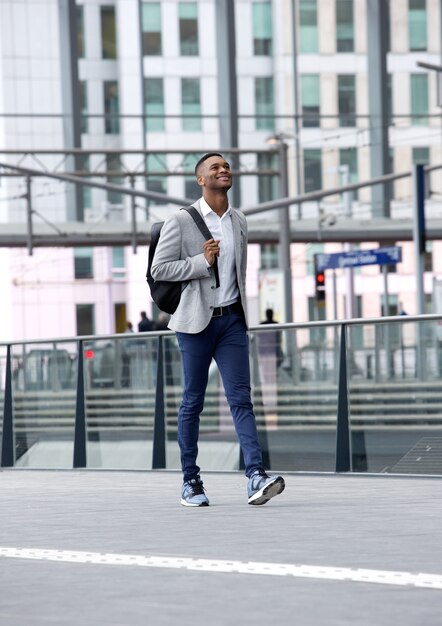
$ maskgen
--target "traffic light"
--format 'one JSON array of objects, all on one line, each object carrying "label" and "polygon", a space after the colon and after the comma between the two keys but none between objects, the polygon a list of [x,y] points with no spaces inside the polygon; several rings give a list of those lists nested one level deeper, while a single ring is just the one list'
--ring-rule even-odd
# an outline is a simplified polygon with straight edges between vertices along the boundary
[{"label": "traffic light", "polygon": [[325,294],[326,296],[325,287],[325,275],[324,271],[316,271],[315,276],[315,291],[316,299],[317,303],[325,303]]}]

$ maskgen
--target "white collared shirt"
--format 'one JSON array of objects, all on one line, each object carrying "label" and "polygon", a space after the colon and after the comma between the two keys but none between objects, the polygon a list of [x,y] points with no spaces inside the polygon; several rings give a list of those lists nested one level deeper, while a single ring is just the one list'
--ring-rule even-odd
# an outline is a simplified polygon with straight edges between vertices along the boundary
[{"label": "white collared shirt", "polygon": [[220,250],[218,261],[218,266],[220,286],[215,292],[215,306],[226,306],[238,300],[239,296],[239,290],[237,285],[235,255],[232,221],[232,213],[230,205],[223,215],[220,217],[213,211],[204,198],[200,198],[200,208],[207,226],[215,240],[220,240],[219,246]]}]

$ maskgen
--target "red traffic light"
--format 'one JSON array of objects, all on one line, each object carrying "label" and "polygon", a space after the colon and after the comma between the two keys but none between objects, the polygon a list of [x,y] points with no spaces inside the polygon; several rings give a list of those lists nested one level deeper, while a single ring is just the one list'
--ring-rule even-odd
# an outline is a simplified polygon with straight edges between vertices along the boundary
[{"label": "red traffic light", "polygon": [[325,278],[324,273],[320,272],[321,273],[317,273],[316,278],[317,283],[323,285],[325,282]]}]

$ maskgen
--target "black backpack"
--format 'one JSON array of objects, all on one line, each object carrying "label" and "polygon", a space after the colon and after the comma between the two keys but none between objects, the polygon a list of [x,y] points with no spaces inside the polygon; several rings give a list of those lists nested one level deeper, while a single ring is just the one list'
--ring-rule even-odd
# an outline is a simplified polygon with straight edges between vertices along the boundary
[{"label": "black backpack", "polygon": [[[176,310],[179,304],[182,290],[182,281],[155,281],[151,275],[151,268],[156,248],[164,221],[155,223],[151,226],[151,235],[149,249],[146,277],[150,290],[152,299],[159,309],[169,314],[173,314]],[[194,207],[190,206],[182,209],[187,211],[193,219],[206,240],[213,238],[202,217]],[[219,287],[219,277],[217,263],[217,259],[215,259],[214,268],[216,283],[216,287]]]}]

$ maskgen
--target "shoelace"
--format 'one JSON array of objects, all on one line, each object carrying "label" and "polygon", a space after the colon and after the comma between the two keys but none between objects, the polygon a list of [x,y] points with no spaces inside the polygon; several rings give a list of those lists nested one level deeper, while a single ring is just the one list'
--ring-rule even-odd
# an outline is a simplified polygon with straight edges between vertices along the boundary
[{"label": "shoelace", "polygon": [[194,480],[192,480],[187,482],[187,483],[191,488],[194,496],[195,495],[199,495],[204,494],[204,487],[202,482]]}]

